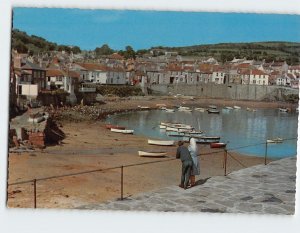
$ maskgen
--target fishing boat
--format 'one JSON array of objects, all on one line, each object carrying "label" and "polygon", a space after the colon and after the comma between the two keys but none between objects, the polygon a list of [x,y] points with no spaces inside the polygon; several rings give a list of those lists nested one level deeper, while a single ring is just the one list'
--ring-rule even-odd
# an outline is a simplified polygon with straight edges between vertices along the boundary
[{"label": "fishing boat", "polygon": [[236,105],[232,107],[235,109],[241,109],[241,107],[240,106],[236,106]]},{"label": "fishing boat", "polygon": [[227,144],[226,143],[216,142],[214,143],[210,143],[210,148],[222,148],[226,147]]},{"label": "fishing boat", "polygon": [[126,134],[133,134],[134,130],[119,129],[111,128],[111,132],[121,133]]},{"label": "fishing boat", "polygon": [[221,112],[219,110],[215,109],[208,109],[207,111],[209,112],[207,113],[218,114]]},{"label": "fishing boat", "polygon": [[150,152],[142,151],[138,151],[138,155],[142,157],[162,157],[166,156],[167,153],[165,152]]},{"label": "fishing boat", "polygon": [[154,140],[148,139],[148,144],[153,145],[169,146],[170,146],[174,145],[175,141],[171,140]]},{"label": "fishing boat", "polygon": [[125,128],[126,127],[116,125],[108,124],[107,124],[104,126],[108,129],[117,129],[124,130]]},{"label": "fishing boat", "polygon": [[282,143],[283,141],[283,139],[281,138],[276,138],[272,139],[268,139],[267,142],[268,143]]}]

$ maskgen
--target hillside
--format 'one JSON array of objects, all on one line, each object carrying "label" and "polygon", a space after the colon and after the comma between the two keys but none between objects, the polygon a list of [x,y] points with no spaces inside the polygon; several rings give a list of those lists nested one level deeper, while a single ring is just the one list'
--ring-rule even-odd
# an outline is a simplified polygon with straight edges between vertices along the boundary
[{"label": "hillside", "polygon": [[61,51],[63,50],[69,52],[78,53],[82,52],[78,46],[73,46],[59,45],[55,43],[50,42],[41,37],[36,36],[34,35],[30,36],[25,32],[23,32],[17,29],[13,29],[12,32],[12,40],[11,44],[13,49],[17,50],[20,53],[24,53],[35,54],[43,52],[57,51]]},{"label": "hillside", "polygon": [[[243,58],[259,60],[274,61],[287,61],[288,64],[294,64],[299,63],[300,51],[300,43],[290,42],[254,42],[252,43],[226,43],[203,45],[197,45],[182,47],[167,47],[159,46],[137,51],[130,51],[135,54],[140,55],[148,52],[152,49],[160,49],[168,51],[178,52],[180,56],[197,58],[208,57],[213,57],[222,62],[229,61],[234,58]],[[60,51],[64,50],[64,51],[76,53],[80,53],[81,49],[77,46],[72,46],[60,45],[48,41],[41,37],[35,36],[34,35],[30,36],[25,32],[23,32],[17,29],[12,29],[12,48],[21,53],[26,53],[35,54],[43,52]],[[104,45],[100,48],[96,48],[95,51],[97,54],[97,50],[109,49],[110,53],[115,52],[106,45]],[[124,53],[124,51],[119,51],[119,53]]]},{"label": "hillside", "polygon": [[175,51],[179,53],[179,55],[185,56],[202,57],[213,57],[222,62],[231,60],[235,57],[236,58],[244,58],[251,59],[260,60],[264,59],[268,61],[281,61],[286,60],[290,64],[299,62],[300,50],[300,43],[288,42],[255,42],[251,43],[225,43],[206,45],[200,45],[181,47],[163,47],[161,46],[152,48],[164,49],[168,51]]}]

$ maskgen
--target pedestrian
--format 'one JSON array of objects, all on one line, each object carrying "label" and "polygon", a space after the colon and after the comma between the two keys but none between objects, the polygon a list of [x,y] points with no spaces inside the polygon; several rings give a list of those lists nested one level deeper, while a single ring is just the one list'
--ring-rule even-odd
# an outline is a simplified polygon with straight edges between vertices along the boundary
[{"label": "pedestrian", "polygon": [[190,179],[190,183],[191,187],[195,186],[195,177],[196,175],[200,175],[200,166],[198,157],[199,153],[199,151],[196,142],[195,138],[191,138],[190,141],[190,145],[188,146],[188,150],[191,156],[193,163],[191,171]]},{"label": "pedestrian", "polygon": [[191,171],[193,163],[191,156],[187,148],[187,147],[184,146],[184,142],[179,140],[178,145],[176,156],[177,159],[181,159],[182,165],[181,183],[180,183],[179,187],[186,189],[188,185]]}]

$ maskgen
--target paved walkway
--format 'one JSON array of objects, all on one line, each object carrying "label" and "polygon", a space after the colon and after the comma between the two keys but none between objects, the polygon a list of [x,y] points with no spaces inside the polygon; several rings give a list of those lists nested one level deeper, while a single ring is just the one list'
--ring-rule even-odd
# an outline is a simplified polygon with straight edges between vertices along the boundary
[{"label": "paved walkway", "polygon": [[96,205],[86,205],[78,208],[82,209],[115,210],[129,210],[177,212],[206,212],[229,213],[244,213],[267,214],[284,214],[289,215],[294,214],[295,202],[296,166],[296,158],[287,158],[272,162],[267,165],[260,165],[233,172],[226,177],[220,176],[198,181],[198,185],[190,189],[185,190],[176,186],[172,186],[151,192],[145,193],[120,201],[112,201]]}]

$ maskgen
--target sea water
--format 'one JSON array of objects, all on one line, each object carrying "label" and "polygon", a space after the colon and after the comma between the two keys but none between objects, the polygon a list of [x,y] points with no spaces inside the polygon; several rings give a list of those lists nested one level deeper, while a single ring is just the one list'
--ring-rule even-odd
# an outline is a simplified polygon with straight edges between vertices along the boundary
[{"label": "sea water", "polygon": [[228,150],[236,151],[247,155],[264,156],[266,148],[265,140],[279,137],[285,139],[290,139],[277,144],[268,144],[267,149],[268,158],[280,158],[296,156],[297,150],[297,139],[298,113],[285,113],[281,112],[277,109],[259,109],[256,111],[248,111],[245,109],[234,109],[232,110],[222,109],[219,114],[209,114],[206,112],[184,112],[176,111],[173,113],[169,113],[162,110],[155,110],[132,112],[122,113],[109,116],[106,120],[107,122],[124,126],[129,129],[134,129],[134,134],[146,136],[152,139],[156,139],[179,140],[180,139],[168,136],[164,130],[159,129],[160,122],[178,122],[192,125],[195,129],[204,131],[206,136],[221,136],[220,142],[226,142]]}]

